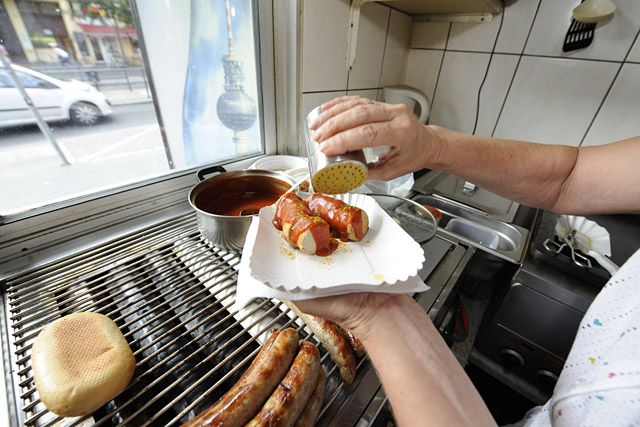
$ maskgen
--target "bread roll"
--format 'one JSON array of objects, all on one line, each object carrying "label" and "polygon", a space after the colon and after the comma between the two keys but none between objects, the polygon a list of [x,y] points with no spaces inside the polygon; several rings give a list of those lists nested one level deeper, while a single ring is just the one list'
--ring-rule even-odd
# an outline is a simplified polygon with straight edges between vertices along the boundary
[{"label": "bread roll", "polygon": [[60,416],[80,416],[89,414],[122,392],[131,380],[135,369],[135,358],[125,339],[115,323],[104,315],[88,312],[80,312],[68,315],[49,324],[40,332],[33,344],[31,357],[35,383],[40,398],[50,411]]}]

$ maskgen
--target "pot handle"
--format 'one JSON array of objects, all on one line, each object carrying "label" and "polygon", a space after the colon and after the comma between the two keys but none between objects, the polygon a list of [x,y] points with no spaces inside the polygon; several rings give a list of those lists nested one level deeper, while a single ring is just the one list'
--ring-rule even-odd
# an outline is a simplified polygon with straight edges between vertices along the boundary
[{"label": "pot handle", "polygon": [[219,173],[226,172],[226,169],[222,166],[211,166],[200,169],[196,172],[198,179],[200,182],[206,179],[206,177],[204,176],[214,173]]}]

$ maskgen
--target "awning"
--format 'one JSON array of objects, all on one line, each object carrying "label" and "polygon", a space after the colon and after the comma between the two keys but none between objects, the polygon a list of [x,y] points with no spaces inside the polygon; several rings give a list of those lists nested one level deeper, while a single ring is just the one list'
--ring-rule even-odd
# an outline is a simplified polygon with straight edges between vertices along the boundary
[{"label": "awning", "polygon": [[[84,33],[90,35],[101,35],[116,36],[116,30],[115,26],[103,25],[97,25],[79,24]],[[135,39],[137,38],[136,30],[132,27],[119,27],[118,29],[121,35],[125,35]]]}]

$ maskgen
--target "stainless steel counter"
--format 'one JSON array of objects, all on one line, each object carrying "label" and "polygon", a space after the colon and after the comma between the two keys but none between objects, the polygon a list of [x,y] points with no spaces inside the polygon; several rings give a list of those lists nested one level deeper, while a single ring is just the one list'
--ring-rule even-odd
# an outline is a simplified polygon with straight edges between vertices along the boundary
[{"label": "stainless steel counter", "polygon": [[[93,246],[84,239],[82,245],[50,246],[43,252],[44,258],[31,257],[26,268],[12,269],[10,263],[0,277],[3,357],[8,396],[9,423],[3,424],[52,425],[62,420],[48,412],[39,399],[33,383],[30,362],[30,345],[42,327],[56,318],[77,310],[99,311],[115,319],[132,346],[138,363],[136,376],[126,392],[92,416],[70,421],[72,425],[100,422],[140,425],[176,424],[185,420],[212,403],[241,372],[254,355],[270,327],[294,326],[304,338],[315,339],[299,319],[277,300],[258,300],[244,310],[236,311],[232,309],[239,256],[210,246],[199,237],[193,214],[187,213],[148,222],[140,221],[130,230],[120,223],[115,234],[96,236]],[[431,289],[415,298],[435,321],[442,308],[450,299],[458,279],[475,251],[442,234],[423,244],[427,260],[419,274]],[[354,425],[375,407],[375,396],[381,389],[373,367],[366,358],[359,363],[356,381],[350,388],[344,390],[335,366],[321,347],[323,364],[329,378],[320,425]],[[26,264],[23,259],[14,259],[20,267]]]}]

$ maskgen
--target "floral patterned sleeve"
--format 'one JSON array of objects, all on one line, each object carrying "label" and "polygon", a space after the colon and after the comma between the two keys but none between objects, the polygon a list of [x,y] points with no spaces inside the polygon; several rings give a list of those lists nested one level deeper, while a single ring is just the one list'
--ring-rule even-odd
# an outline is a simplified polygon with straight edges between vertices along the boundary
[{"label": "floral patterned sleeve", "polygon": [[551,399],[545,406],[535,408],[526,415],[519,425],[534,426],[552,425],[557,426],[640,426],[640,252],[638,250],[609,281],[596,298],[583,318],[575,340]]}]

